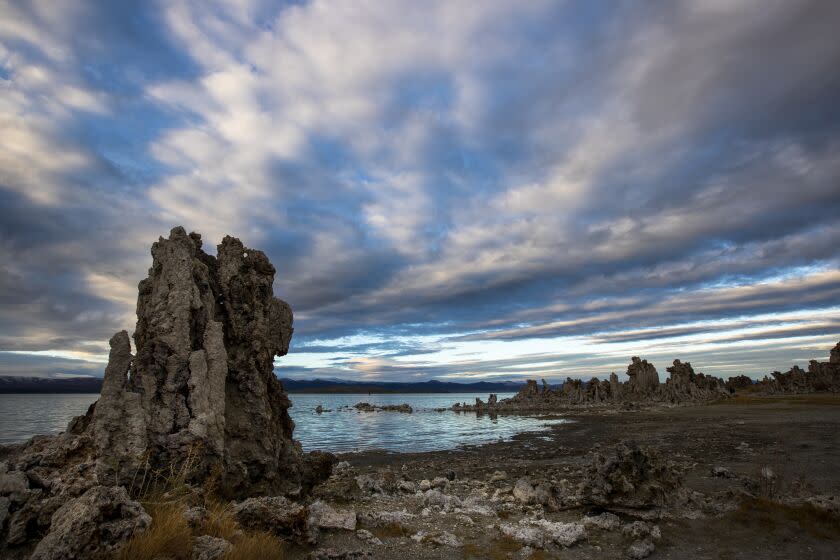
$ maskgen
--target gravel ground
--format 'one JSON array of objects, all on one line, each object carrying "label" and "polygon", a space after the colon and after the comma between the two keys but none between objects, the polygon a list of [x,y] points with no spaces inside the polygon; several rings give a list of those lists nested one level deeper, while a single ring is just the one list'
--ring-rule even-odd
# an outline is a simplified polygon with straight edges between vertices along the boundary
[{"label": "gravel ground", "polygon": [[[358,528],[368,531],[382,544],[372,544],[370,534],[347,531],[321,531],[318,547],[323,558],[621,558],[649,556],[655,558],[840,558],[840,524],[836,518],[809,508],[789,506],[789,496],[840,496],[840,395],[803,395],[799,396],[737,398],[723,403],[636,411],[568,411],[557,413],[574,422],[554,426],[547,432],[522,434],[509,441],[443,452],[404,454],[370,452],[339,457],[348,463],[320,490],[321,498],[336,508],[357,512]],[[520,478],[552,489],[555,497],[571,490],[583,479],[592,450],[606,450],[621,442],[634,442],[681,467],[687,491],[715,497],[716,511],[679,506],[636,510],[576,504],[525,503],[515,489]],[[608,530],[589,526],[581,539],[572,534],[585,516],[600,514],[607,509],[618,514],[618,525]],[[510,537],[512,530],[531,526],[563,533],[550,543],[528,546],[520,534]],[[655,534],[631,535],[633,522],[647,519],[647,531],[656,526]],[[291,558],[306,557],[313,548],[290,549]],[[760,498],[752,501],[745,492]]]}]

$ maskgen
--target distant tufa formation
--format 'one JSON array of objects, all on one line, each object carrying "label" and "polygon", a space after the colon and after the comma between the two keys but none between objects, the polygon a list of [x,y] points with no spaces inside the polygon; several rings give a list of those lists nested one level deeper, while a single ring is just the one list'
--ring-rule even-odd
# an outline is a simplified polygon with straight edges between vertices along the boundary
[{"label": "distant tufa formation", "polygon": [[757,390],[770,393],[800,393],[823,392],[840,392],[840,341],[830,352],[829,362],[819,362],[811,359],[807,372],[795,365],[785,373],[776,371],[772,373],[770,378],[766,376],[754,385]]},{"label": "distant tufa formation", "polygon": [[452,409],[463,411],[542,409],[573,405],[631,405],[638,403],[682,404],[715,400],[728,397],[737,390],[749,389],[755,392],[768,393],[806,393],[823,391],[840,392],[840,342],[831,351],[829,362],[811,361],[807,372],[795,365],[786,373],[775,372],[769,377],[755,383],[747,376],[732,377],[726,382],[719,378],[695,372],[690,363],[675,360],[672,366],[666,368],[670,376],[665,383],[661,383],[656,368],[646,360],[634,356],[627,370],[628,381],[620,383],[616,374],[612,373],[609,380],[592,379],[588,381],[569,378],[557,388],[552,388],[543,379],[541,387],[535,380],[528,380],[525,386],[513,397],[499,401],[493,394],[487,403],[477,398],[475,404],[456,404]]},{"label": "distant tufa formation", "polygon": [[[294,425],[287,411],[291,404],[273,370],[273,357],[286,355],[292,334],[292,312],[288,304],[272,295],[275,270],[264,253],[244,247],[238,239],[225,236],[215,257],[202,252],[200,236],[178,227],[152,245],[153,266],[139,286],[134,356],[125,330],[113,335],[100,399],[58,436],[37,436],[22,444],[0,448],[0,556],[40,541],[34,558],[64,557],[51,549],[66,544],[82,557],[108,551],[125,535],[150,523],[138,504],[130,499],[156,478],[176,473],[189,485],[216,479],[219,493],[238,498],[256,495],[301,495],[329,476],[334,456],[326,453],[303,453],[300,444],[292,439]],[[80,531],[80,523],[113,528],[106,531]]]}]

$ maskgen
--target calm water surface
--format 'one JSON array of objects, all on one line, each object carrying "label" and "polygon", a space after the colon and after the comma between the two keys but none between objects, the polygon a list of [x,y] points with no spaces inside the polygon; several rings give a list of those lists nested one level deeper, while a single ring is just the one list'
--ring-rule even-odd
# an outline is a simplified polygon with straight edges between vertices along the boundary
[{"label": "calm water surface", "polygon": [[[338,452],[380,449],[402,452],[449,449],[466,444],[477,444],[509,438],[520,432],[546,430],[548,425],[565,422],[557,419],[549,420],[536,417],[500,416],[493,418],[487,415],[461,414],[450,411],[438,412],[433,409],[448,407],[457,402],[473,403],[476,395],[486,399],[486,395],[450,394],[337,395],[317,394],[290,394],[293,405],[289,412],[296,424],[295,438],[300,440],[305,450],[325,450]],[[85,412],[99,395],[30,394],[4,395],[0,396],[0,443],[18,442],[38,434],[51,434],[63,431],[71,418]],[[363,401],[378,405],[409,403],[414,409],[413,413],[380,412],[364,413],[346,408]],[[333,411],[317,414],[314,409],[319,405]],[[500,399],[513,394],[499,394]]]}]

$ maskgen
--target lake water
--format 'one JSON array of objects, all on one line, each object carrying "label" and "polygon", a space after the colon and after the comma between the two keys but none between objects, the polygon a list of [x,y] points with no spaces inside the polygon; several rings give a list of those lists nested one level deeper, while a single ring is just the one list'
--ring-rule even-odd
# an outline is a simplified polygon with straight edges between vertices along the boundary
[{"label": "lake water", "polygon": [[[289,413],[297,425],[294,434],[306,450],[322,450],[340,452],[380,449],[399,452],[451,449],[461,445],[478,444],[507,439],[520,432],[545,430],[550,425],[565,422],[556,418],[551,420],[536,417],[459,414],[451,411],[437,412],[436,408],[447,408],[456,402],[473,402],[476,396],[486,399],[486,395],[448,393],[444,394],[337,395],[327,394],[290,394],[293,405]],[[94,394],[0,394],[0,443],[18,442],[38,434],[53,434],[65,430],[69,419],[84,412],[99,396]],[[363,401],[376,405],[409,403],[415,411],[411,414],[392,412],[360,412],[346,408]],[[314,411],[318,405],[333,411],[318,414]],[[513,394],[499,394],[500,400]]]}]

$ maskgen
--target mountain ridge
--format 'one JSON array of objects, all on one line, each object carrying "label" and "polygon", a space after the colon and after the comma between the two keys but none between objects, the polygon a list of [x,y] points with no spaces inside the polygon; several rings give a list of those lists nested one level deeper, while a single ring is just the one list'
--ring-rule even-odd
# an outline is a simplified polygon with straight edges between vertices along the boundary
[{"label": "mountain ridge", "polygon": [[[328,394],[339,393],[343,394],[362,393],[380,394],[397,393],[443,393],[476,392],[480,393],[501,392],[516,392],[525,384],[511,381],[496,382],[482,381],[465,383],[434,380],[419,382],[403,382],[365,381],[317,378],[305,380],[280,378],[287,393],[319,393]],[[0,394],[18,394],[27,393],[48,394],[52,393],[65,394],[99,393],[102,385],[102,377],[79,377],[53,378],[14,376],[0,376]]]}]

